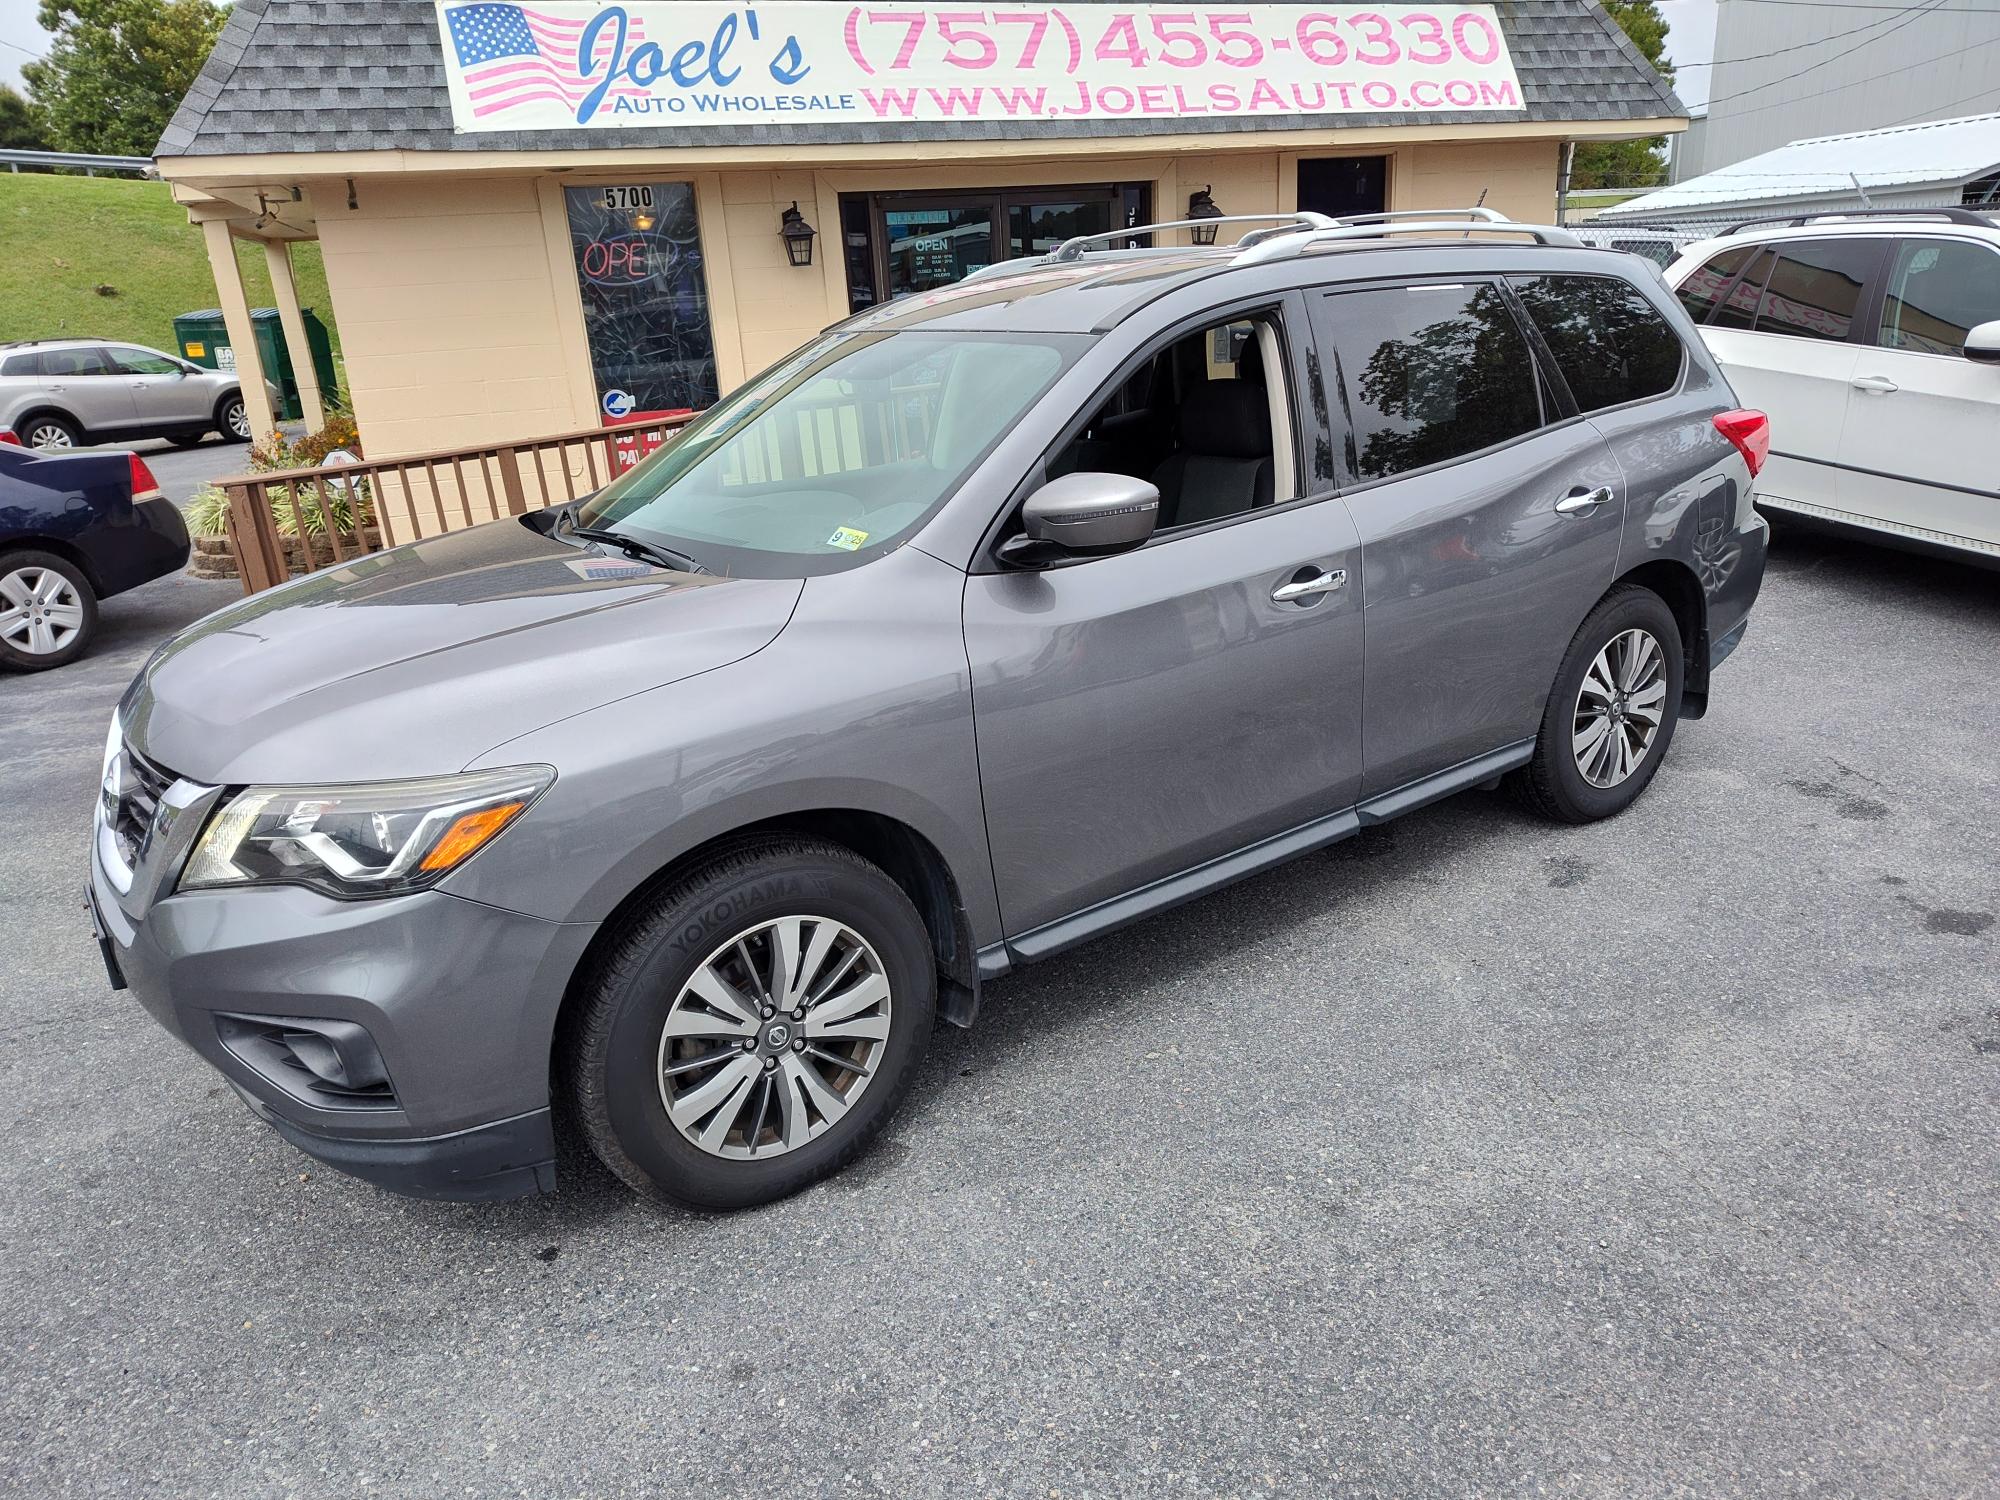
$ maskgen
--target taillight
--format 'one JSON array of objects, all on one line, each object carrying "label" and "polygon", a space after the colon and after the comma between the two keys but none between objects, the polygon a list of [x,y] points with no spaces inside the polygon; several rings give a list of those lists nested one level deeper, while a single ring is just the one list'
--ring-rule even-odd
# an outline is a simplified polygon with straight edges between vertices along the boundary
[{"label": "taillight", "polygon": [[17,445],[21,445],[18,435],[10,429],[0,427],[0,443]]},{"label": "taillight", "polygon": [[144,462],[137,454],[128,454],[132,490],[134,500],[155,497],[161,493],[158,481]]},{"label": "taillight", "polygon": [[1768,416],[1764,412],[1748,409],[1738,409],[1717,414],[1713,419],[1716,429],[1732,443],[1744,458],[1753,479],[1761,472],[1770,450],[1770,428]]}]

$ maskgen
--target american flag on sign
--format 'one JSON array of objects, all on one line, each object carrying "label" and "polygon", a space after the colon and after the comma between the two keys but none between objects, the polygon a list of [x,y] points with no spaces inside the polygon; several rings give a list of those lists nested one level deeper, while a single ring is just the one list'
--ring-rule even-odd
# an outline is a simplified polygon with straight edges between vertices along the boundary
[{"label": "american flag on sign", "polygon": [[[602,78],[585,81],[579,68],[578,49],[587,21],[559,18],[519,4],[477,3],[454,7],[445,12],[450,36],[475,118],[538,100],[558,100],[573,110]],[[592,64],[604,62],[613,48],[615,27],[606,26],[593,45]],[[611,89],[609,97],[625,96],[646,97],[646,91],[626,82]],[[627,35],[628,50],[645,40],[641,21],[634,17]]]}]

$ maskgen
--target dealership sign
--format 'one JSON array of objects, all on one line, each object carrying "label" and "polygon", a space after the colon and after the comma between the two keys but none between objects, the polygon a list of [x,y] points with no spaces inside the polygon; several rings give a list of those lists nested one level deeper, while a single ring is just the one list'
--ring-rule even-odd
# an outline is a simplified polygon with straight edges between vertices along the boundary
[{"label": "dealership sign", "polygon": [[1516,111],[1522,107],[1518,80],[1491,4],[1336,8],[1258,3],[1227,10],[1081,4],[1068,7],[852,6],[818,0],[778,0],[738,5],[699,0],[640,0],[622,5],[553,0],[534,5],[437,0],[438,20],[455,125],[461,132],[781,123],[878,125],[885,122],[1116,120],[1264,116]]}]

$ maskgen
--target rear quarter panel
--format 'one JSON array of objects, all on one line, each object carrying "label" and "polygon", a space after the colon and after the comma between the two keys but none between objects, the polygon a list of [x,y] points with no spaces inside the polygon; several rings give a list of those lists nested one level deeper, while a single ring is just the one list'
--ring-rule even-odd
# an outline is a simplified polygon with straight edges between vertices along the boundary
[{"label": "rear quarter panel", "polygon": [[1753,486],[1746,461],[1712,423],[1715,415],[1738,407],[1739,399],[1691,320],[1663,287],[1641,286],[1682,338],[1688,357],[1679,390],[1670,396],[1590,415],[1624,472],[1627,502],[1618,565],[1620,577],[1652,562],[1667,561],[1690,570],[1702,589],[1708,641],[1720,639],[1744,621],[1760,589],[1768,528],[1752,504]]},{"label": "rear quarter panel", "polygon": [[0,549],[42,546],[78,560],[98,595],[111,596],[186,565],[189,540],[179,510],[165,499],[134,504],[128,458],[124,452],[84,452],[47,456],[0,445]]}]

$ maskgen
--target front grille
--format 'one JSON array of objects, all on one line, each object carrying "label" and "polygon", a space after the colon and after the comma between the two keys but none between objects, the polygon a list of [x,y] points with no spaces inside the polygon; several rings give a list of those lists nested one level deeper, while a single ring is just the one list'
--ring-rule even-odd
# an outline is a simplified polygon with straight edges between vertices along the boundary
[{"label": "front grille", "polygon": [[101,793],[105,823],[119,858],[128,871],[135,867],[158,814],[161,799],[177,777],[151,762],[128,744],[122,747],[110,770]]}]

